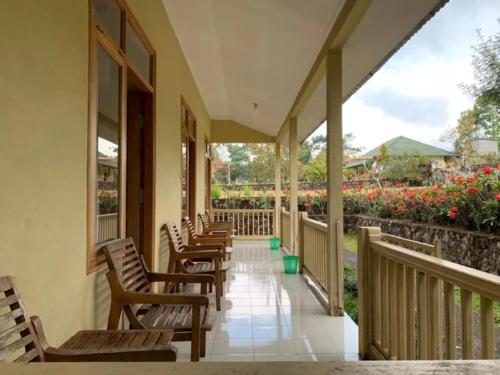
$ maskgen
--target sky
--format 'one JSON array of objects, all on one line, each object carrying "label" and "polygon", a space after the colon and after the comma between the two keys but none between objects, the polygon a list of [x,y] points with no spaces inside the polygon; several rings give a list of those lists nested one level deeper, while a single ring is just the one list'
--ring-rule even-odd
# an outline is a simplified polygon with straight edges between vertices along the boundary
[{"label": "sky", "polygon": [[[472,82],[472,46],[478,43],[477,32],[479,28],[484,36],[489,36],[499,32],[500,0],[451,0],[416,34],[362,87],[343,105],[343,133],[353,133],[355,137],[354,145],[364,147],[365,153],[388,140],[401,135],[446,149],[451,150],[454,146],[439,141],[440,136],[449,128],[456,124],[461,112],[472,107],[473,99],[466,95],[458,85]],[[325,134],[326,128],[323,123],[312,135]]]}]

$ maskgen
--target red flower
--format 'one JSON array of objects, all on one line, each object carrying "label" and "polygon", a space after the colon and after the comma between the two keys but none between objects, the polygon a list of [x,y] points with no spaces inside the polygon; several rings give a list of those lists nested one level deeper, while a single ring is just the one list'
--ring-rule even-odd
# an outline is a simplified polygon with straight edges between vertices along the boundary
[{"label": "red flower", "polygon": [[492,168],[488,166],[484,166],[482,169],[482,172],[485,174],[490,174],[492,172]]},{"label": "red flower", "polygon": [[500,201],[500,193],[499,193],[498,194],[497,193],[495,197],[497,201]]},{"label": "red flower", "polygon": [[454,207],[451,207],[450,211],[454,213],[458,212],[459,208],[456,206],[452,206]]},{"label": "red flower", "polygon": [[448,212],[447,216],[451,219],[455,219],[457,214],[455,212],[449,211],[451,212]]},{"label": "red flower", "polygon": [[405,212],[406,210],[406,206],[402,205],[397,208],[397,213],[400,213],[401,214]]},{"label": "red flower", "polygon": [[468,188],[467,191],[469,195],[475,195],[477,193],[478,189],[476,187],[472,186]]},{"label": "red flower", "polygon": [[467,178],[467,182],[471,183],[475,181],[476,177],[474,176]]},{"label": "red flower", "polygon": [[458,183],[461,184],[465,182],[465,181],[462,177],[458,177],[457,180]]},{"label": "red flower", "polygon": [[446,200],[448,198],[447,195],[443,194],[440,194],[439,198],[443,199],[441,200]]},{"label": "red flower", "polygon": [[455,180],[455,178],[452,174],[452,176],[449,176],[449,180],[452,182],[456,181]]},{"label": "red flower", "polygon": [[370,200],[373,198],[373,194],[372,193],[368,193],[367,195],[367,199]]},{"label": "red flower", "polygon": [[500,163],[498,164],[497,165],[496,169],[499,170],[500,170]]},{"label": "red flower", "polygon": [[441,197],[440,199],[439,197],[435,199],[435,203],[438,204],[441,202]]}]

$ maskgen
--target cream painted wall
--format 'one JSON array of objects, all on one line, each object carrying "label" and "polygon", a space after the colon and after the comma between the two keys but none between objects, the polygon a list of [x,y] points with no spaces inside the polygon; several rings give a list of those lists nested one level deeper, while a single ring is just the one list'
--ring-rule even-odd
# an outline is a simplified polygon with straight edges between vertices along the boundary
[{"label": "cream painted wall", "polygon": [[212,143],[274,143],[276,139],[275,137],[271,136],[232,120],[211,120]]},{"label": "cream painted wall", "polygon": [[[86,205],[88,62],[88,4],[86,0],[1,0],[0,6],[0,168],[2,179],[0,186],[0,275],[14,275],[30,313],[42,316],[50,343],[57,345],[78,329],[103,326],[107,318],[108,291],[103,273],[86,276]],[[157,51],[157,83],[156,228],[156,250],[159,243],[159,228],[168,218],[180,223],[180,95],[184,96],[198,119],[198,172],[197,211],[204,210],[204,176],[203,159],[204,135],[210,136],[210,119],[160,0],[129,0],[129,4]]]}]

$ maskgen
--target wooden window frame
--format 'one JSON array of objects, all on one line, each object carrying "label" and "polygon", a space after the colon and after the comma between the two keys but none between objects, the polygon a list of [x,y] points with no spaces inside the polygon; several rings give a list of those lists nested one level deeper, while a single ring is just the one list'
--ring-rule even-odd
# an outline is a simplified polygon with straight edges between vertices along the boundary
[{"label": "wooden window frame", "polygon": [[[124,0],[113,0],[120,10],[121,14],[120,46],[115,42],[97,23],[92,11],[93,0],[88,0],[89,38],[89,80],[87,162],[87,242],[86,273],[90,274],[98,270],[104,263],[104,257],[100,251],[105,245],[116,240],[96,244],[96,234],[97,162],[97,130],[98,100],[97,51],[99,45],[120,66],[119,99],[119,123],[120,127],[119,138],[119,189],[118,216],[119,220],[118,239],[126,238],[126,172],[127,140],[126,136],[127,118],[127,82],[129,69],[133,72],[130,76],[134,83],[146,91],[152,94],[152,126],[153,148],[155,143],[156,115],[155,107],[156,99],[155,83],[156,79],[156,52],[137,20]],[[149,81],[141,76],[136,68],[127,58],[127,22],[132,27],[149,53],[150,57],[150,74]],[[155,166],[155,149],[152,153],[151,167],[145,172],[151,174],[152,185],[150,194],[146,203],[151,209],[150,217],[146,217],[146,224],[151,225],[148,242],[149,251],[153,252],[154,236],[154,222],[155,178],[154,174]],[[153,254],[146,254],[151,258]]]},{"label": "wooden window frame", "polygon": [[[197,181],[196,176],[197,164],[196,160],[197,148],[197,119],[184,97],[181,95],[181,143],[185,137],[187,140],[187,177],[186,185],[187,189],[186,203],[187,207],[187,214],[193,222],[196,222],[196,191]],[[184,109],[187,111],[189,117],[193,119],[194,125],[194,129],[189,129],[189,118],[186,118],[186,124],[185,128],[182,119],[182,113]],[[182,201],[182,186],[181,188],[181,203]],[[181,162],[183,163],[181,155]],[[181,163],[181,167],[183,167]]]}]

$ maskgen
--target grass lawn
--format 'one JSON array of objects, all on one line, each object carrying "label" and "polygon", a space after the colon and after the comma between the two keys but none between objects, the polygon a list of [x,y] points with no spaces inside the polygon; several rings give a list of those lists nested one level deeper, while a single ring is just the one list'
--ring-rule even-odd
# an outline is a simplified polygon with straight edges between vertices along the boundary
[{"label": "grass lawn", "polygon": [[353,252],[357,252],[357,234],[355,233],[348,233],[344,234],[344,248],[349,251]]}]

